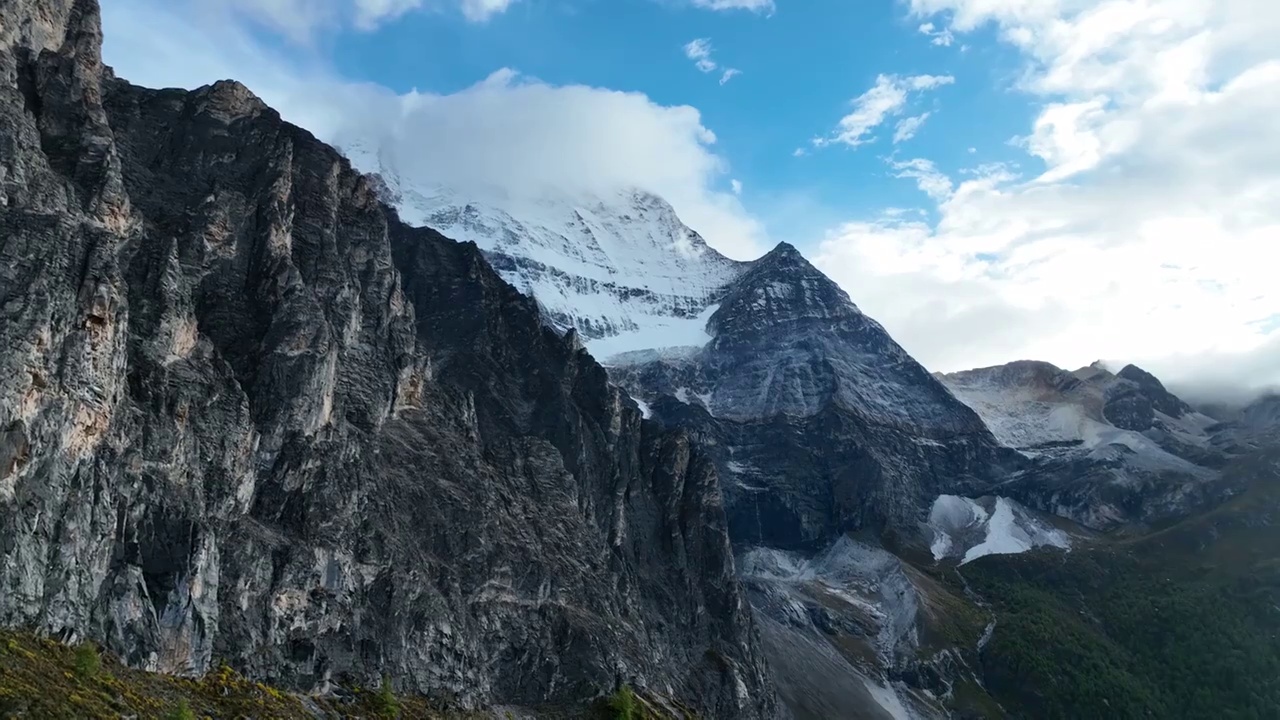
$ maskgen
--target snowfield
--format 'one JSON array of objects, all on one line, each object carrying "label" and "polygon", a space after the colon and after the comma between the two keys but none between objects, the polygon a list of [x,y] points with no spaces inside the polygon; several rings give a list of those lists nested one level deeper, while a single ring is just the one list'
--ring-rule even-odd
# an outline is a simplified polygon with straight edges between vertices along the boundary
[{"label": "snowfield", "polygon": [[1038,547],[1053,547],[1069,550],[1072,544],[1068,535],[1033,516],[1031,512],[1014,501],[1003,497],[989,498],[980,501],[949,495],[941,495],[934,503],[930,513],[929,526],[934,533],[931,548],[935,561],[960,556],[962,565],[988,555],[1023,553]]}]

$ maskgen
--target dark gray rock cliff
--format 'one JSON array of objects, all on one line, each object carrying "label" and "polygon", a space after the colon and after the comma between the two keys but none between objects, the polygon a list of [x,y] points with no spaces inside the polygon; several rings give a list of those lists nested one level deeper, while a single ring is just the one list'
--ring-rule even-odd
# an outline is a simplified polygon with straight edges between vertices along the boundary
[{"label": "dark gray rock cliff", "polygon": [[402,225],[344,159],[230,81],[193,91],[140,89],[117,79],[101,63],[97,0],[0,0],[0,387],[0,621],[67,637],[96,639],[137,667],[196,674],[223,658],[251,675],[307,691],[347,677],[365,683],[385,672],[404,690],[447,696],[465,704],[573,705],[628,682],[693,706],[709,718],[772,716],[774,697],[733,565],[714,463],[684,435],[646,422],[574,341],[541,328],[536,305],[498,278],[475,247]]},{"label": "dark gray rock cliff", "polygon": [[939,493],[983,492],[1020,463],[1017,455],[999,446],[976,413],[963,404],[891,339],[883,327],[860,311],[841,288],[806,261],[795,248],[782,243],[732,283],[707,327],[713,341],[692,356],[610,368],[614,379],[651,407],[655,417],[668,425],[687,429],[705,446],[720,470],[734,543],[817,552],[850,530],[873,529],[913,535]]}]

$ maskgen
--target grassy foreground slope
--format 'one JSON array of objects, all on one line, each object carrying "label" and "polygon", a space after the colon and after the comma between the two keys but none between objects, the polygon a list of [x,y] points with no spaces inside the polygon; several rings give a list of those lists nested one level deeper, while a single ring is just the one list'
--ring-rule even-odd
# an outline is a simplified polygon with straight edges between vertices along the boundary
[{"label": "grassy foreground slope", "polygon": [[1225,505],[1140,538],[1105,543],[1066,554],[1051,552],[984,558],[961,569],[970,587],[991,604],[998,625],[980,657],[986,686],[1012,716],[1031,718],[1168,718],[1259,719],[1280,717],[1280,450],[1274,449],[1243,458],[1230,469],[1230,479],[1245,490]]},{"label": "grassy foreground slope", "polygon": [[[30,633],[0,628],[0,718],[95,720],[130,718],[138,720],[185,720],[261,718],[276,720],[314,720],[318,718],[452,720],[529,717],[528,711],[471,712],[454,709],[422,697],[397,696],[387,691],[355,687],[321,698],[290,693],[245,678],[224,665],[199,680],[131,669],[89,645],[71,647]],[[544,708],[532,713],[538,717],[562,720],[670,720],[694,718],[691,713],[622,688],[614,695],[577,708]]]},{"label": "grassy foreground slope", "polygon": [[374,690],[354,688],[342,698],[317,699],[295,695],[244,678],[225,666],[197,680],[129,669],[87,645],[74,648],[20,631],[0,630],[0,717],[100,719],[127,717],[184,720],[206,718],[277,718],[285,720],[324,717],[382,718],[387,717],[424,718],[462,718],[468,715],[443,710],[420,698],[402,698]]}]

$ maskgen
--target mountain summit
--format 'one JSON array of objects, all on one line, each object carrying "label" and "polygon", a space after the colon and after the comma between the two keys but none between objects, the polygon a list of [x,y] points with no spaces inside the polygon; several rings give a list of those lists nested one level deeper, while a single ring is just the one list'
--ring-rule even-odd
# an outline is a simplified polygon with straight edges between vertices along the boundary
[{"label": "mountain summit", "polygon": [[356,166],[378,178],[402,218],[411,224],[429,226],[454,239],[475,242],[508,283],[537,300],[547,323],[562,332],[573,327],[595,357],[602,361],[632,351],[699,347],[707,343],[706,322],[727,287],[748,265],[731,260],[711,248],[698,233],[685,225],[668,202],[653,193],[636,189],[619,189],[602,193],[572,193],[549,190],[521,196],[498,190],[481,191],[465,196],[449,188],[413,186],[397,175],[393,161],[367,143],[350,143],[347,151]]}]

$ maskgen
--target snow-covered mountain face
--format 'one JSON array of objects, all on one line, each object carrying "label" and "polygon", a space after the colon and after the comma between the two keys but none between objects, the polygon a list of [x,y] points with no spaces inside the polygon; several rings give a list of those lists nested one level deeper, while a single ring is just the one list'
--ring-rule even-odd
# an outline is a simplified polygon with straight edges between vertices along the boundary
[{"label": "snow-covered mountain face", "polygon": [[537,300],[548,323],[562,331],[574,328],[595,357],[602,361],[633,351],[685,352],[704,346],[710,339],[705,326],[728,287],[749,265],[729,259],[710,247],[698,233],[685,225],[668,202],[649,192],[631,189],[591,194],[548,190],[519,197],[496,190],[460,194],[443,188],[413,186],[402,181],[391,158],[370,150],[369,143],[350,143],[346,151],[358,168],[381,177],[384,200],[396,207],[403,221],[430,227],[455,240],[475,242],[506,281]]},{"label": "snow-covered mountain face", "polygon": [[550,323],[561,329],[576,328],[595,357],[605,360],[627,351],[702,346],[710,339],[704,328],[726,288],[743,270],[743,264],[725,258],[680,221],[672,207],[659,197],[640,191],[621,191],[606,197],[542,198],[538,200],[474,202],[441,206],[425,216],[424,223],[457,240],[475,242],[509,283],[537,299]]},{"label": "snow-covered mountain face", "polygon": [[1115,374],[1095,365],[1071,373],[1044,362],[1022,362],[941,376],[942,381],[959,398],[978,413],[1001,442],[1031,455],[1050,454],[1067,449],[1082,449],[1105,454],[1107,446],[1122,445],[1136,453],[1156,456],[1173,455],[1163,460],[1177,465],[1178,456],[1164,447],[1209,448],[1211,438],[1207,430],[1218,422],[1196,411],[1165,390],[1158,380],[1133,365]]}]

